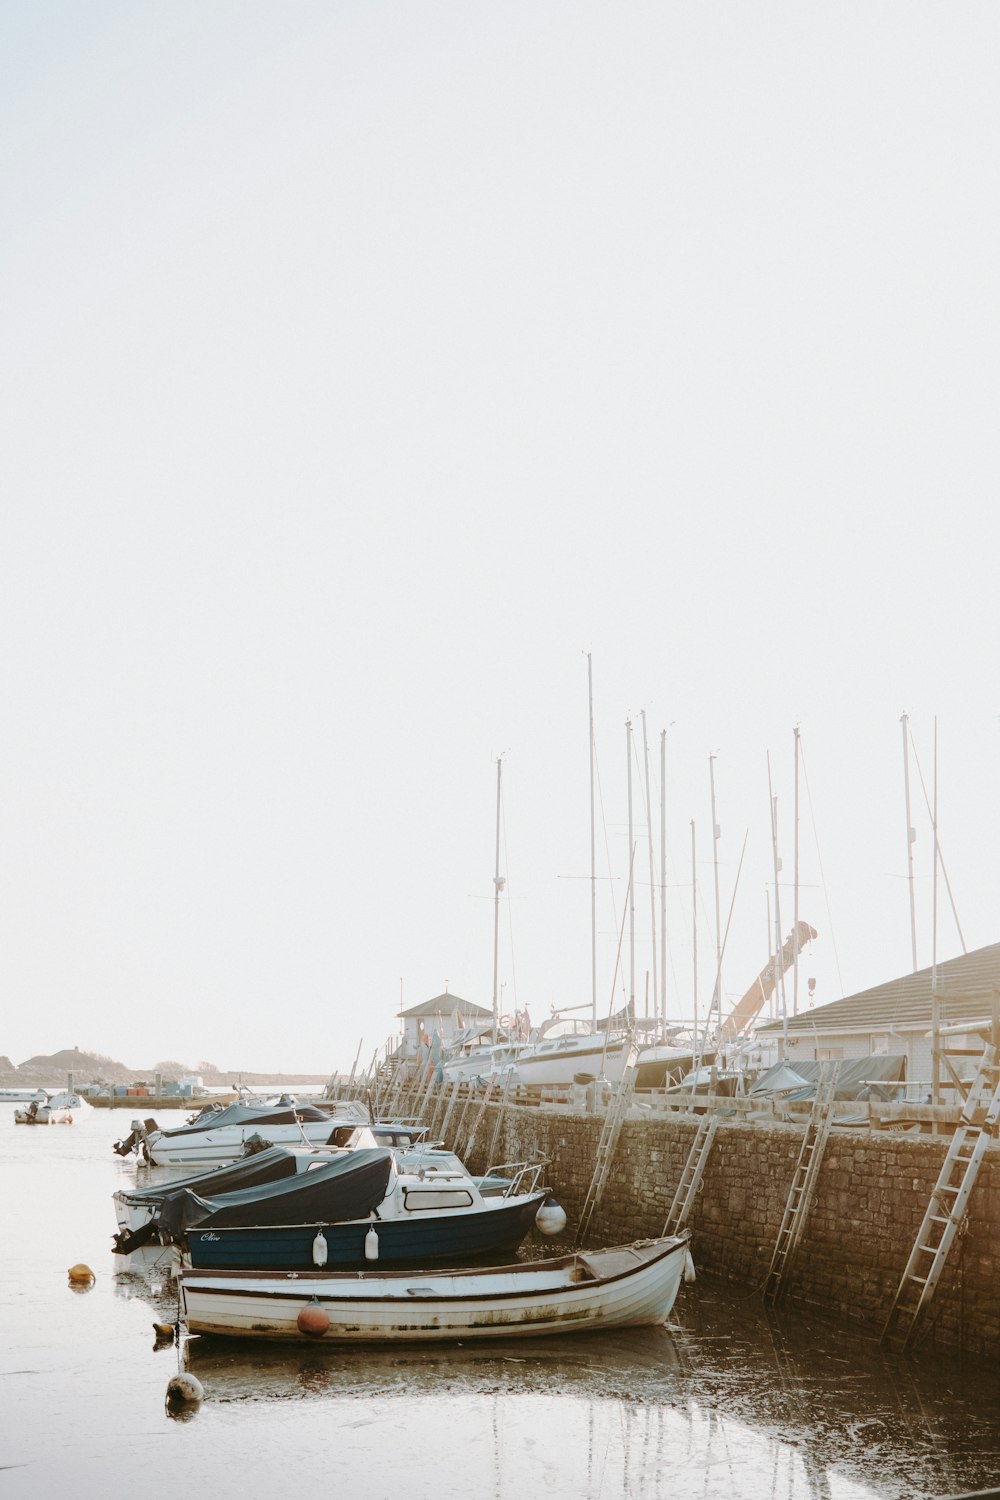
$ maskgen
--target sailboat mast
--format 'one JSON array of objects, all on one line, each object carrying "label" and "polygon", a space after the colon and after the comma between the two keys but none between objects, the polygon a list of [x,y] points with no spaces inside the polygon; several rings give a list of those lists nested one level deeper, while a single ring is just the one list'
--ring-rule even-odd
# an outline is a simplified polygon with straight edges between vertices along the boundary
[{"label": "sailboat mast", "polygon": [[[652,832],[648,745],[646,713],[644,708],[641,712],[644,758],[644,765],[648,852],[650,884],[652,965],[652,984],[654,996],[657,992],[656,899],[653,838]],[[648,1017],[648,975],[647,973],[646,1012]]]},{"label": "sailboat mast", "polygon": [[934,720],[933,764],[933,820],[934,856],[932,890],[932,992],[936,989],[937,971],[937,926],[939,850],[938,793],[938,747],[937,716]]},{"label": "sailboat mast", "polygon": [[660,977],[660,1011],[661,1023],[665,1033],[666,1021],[666,733],[666,728],[661,733],[660,760],[661,791],[660,840],[660,940],[661,954]]},{"label": "sailboat mast", "polygon": [[592,662],[591,654],[588,653],[589,756],[590,768],[590,837],[591,881],[591,941],[592,963],[592,1027],[596,1031],[597,1022],[596,894],[595,797],[595,755],[593,697]]},{"label": "sailboat mast", "polygon": [[691,819],[691,858],[692,880],[692,942],[693,964],[693,997],[694,1037],[698,1036],[698,972],[697,949],[697,890],[696,867],[696,842],[695,821]]},{"label": "sailboat mast", "polygon": [[[773,951],[774,931],[771,919],[771,903],[770,888],[765,888],[766,902],[767,946],[769,963],[773,962],[774,956]],[[776,986],[772,988],[768,1004],[768,1017],[773,1020],[775,1016],[775,1003],[777,991]]]},{"label": "sailboat mast", "polygon": [[[631,880],[629,890],[629,933],[630,955],[629,988],[629,1004],[634,1012],[635,990],[635,915],[634,882]],[[627,758],[628,835],[630,851],[634,849],[633,826],[632,757],[632,723],[629,719],[626,724]]]},{"label": "sailboat mast", "polygon": [[782,1060],[787,1054],[788,1033],[787,1024],[787,1007],[784,980],[784,971],[780,956],[782,951],[780,911],[779,876],[781,864],[778,853],[777,810],[777,798],[773,795],[770,757],[768,752],[767,760],[769,796],[771,819],[774,889],[775,906],[774,910],[775,924],[775,959],[778,970],[778,981],[782,1018]]},{"label": "sailboat mast", "polygon": [[918,966],[917,957],[913,847],[917,832],[912,825],[911,815],[908,744],[909,740],[908,722],[909,716],[904,711],[900,720],[902,728],[904,784],[906,822],[908,879],[910,918],[912,971],[916,972]]},{"label": "sailboat mast", "polygon": [[498,972],[499,909],[502,884],[500,872],[501,781],[502,757],[498,757],[497,762],[496,833],[496,844],[494,885],[495,889],[494,904],[493,996],[493,1040],[495,1044],[498,1040],[499,1023]]},{"label": "sailboat mast", "polygon": [[716,939],[716,979],[713,992],[712,1007],[717,1011],[721,1025],[721,935],[718,846],[721,830],[717,821],[714,770],[715,753],[709,755],[711,806],[713,837],[713,863]]},{"label": "sailboat mast", "polygon": [[798,1014],[799,975],[799,894],[800,890],[799,877],[799,765],[800,731],[796,725],[794,731],[794,880],[793,913],[794,934],[793,939],[794,966],[793,989],[793,1016]]}]

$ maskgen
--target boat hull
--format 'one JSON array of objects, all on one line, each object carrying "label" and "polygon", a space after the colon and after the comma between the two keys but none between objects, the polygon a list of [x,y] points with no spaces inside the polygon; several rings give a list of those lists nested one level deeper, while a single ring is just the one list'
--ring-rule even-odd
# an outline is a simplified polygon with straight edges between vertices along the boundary
[{"label": "boat hull", "polygon": [[47,1124],[72,1124],[74,1119],[74,1110],[78,1115],[85,1109],[90,1109],[79,1094],[67,1092],[63,1092],[47,1098],[44,1102],[34,1099],[23,1108],[17,1107],[14,1112],[14,1120],[16,1124],[38,1125]]},{"label": "boat hull", "polygon": [[[489,1200],[483,1208],[379,1220],[365,1219],[322,1225],[329,1266],[364,1268],[370,1265],[365,1253],[366,1236],[373,1227],[378,1237],[378,1264],[388,1266],[424,1265],[428,1263],[456,1262],[513,1255],[533,1225],[539,1208],[548,1195],[543,1191],[512,1200]],[[315,1272],[313,1249],[319,1226],[315,1223],[303,1225],[192,1229],[186,1235],[186,1258],[193,1267]]]},{"label": "boat hull", "polygon": [[292,1147],[328,1144],[332,1131],[331,1121],[284,1125],[258,1125],[251,1123],[243,1127],[224,1127],[217,1131],[210,1129],[192,1130],[186,1138],[153,1135],[147,1138],[145,1145],[150,1163],[155,1166],[184,1166],[194,1170],[232,1164],[241,1158],[246,1141],[253,1135],[262,1135],[271,1144]]},{"label": "boat hull", "polygon": [[671,1313],[688,1258],[687,1235],[677,1237],[578,1256],[482,1271],[366,1273],[351,1278],[336,1273],[263,1277],[236,1271],[214,1273],[187,1271],[181,1277],[182,1306],[190,1332],[299,1342],[318,1340],[299,1330],[298,1317],[306,1307],[322,1310],[330,1324],[318,1339],[327,1343],[384,1343],[529,1337],[660,1323]]},{"label": "boat hull", "polygon": [[536,1054],[529,1054],[518,1058],[514,1067],[519,1082],[526,1087],[550,1087],[571,1085],[579,1074],[600,1077],[613,1084],[621,1081],[629,1054],[627,1042],[614,1042],[605,1047],[602,1039],[596,1039],[593,1045],[568,1047],[564,1049],[541,1050]]}]

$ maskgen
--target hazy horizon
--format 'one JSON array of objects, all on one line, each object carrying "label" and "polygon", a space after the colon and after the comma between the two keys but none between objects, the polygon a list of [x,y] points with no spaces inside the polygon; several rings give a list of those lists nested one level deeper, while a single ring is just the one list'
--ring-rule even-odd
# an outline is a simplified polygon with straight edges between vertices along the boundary
[{"label": "hazy horizon", "polygon": [[[587,651],[592,653],[598,758],[598,1009],[620,1005],[629,966],[615,963],[628,875],[625,719],[633,719],[637,1006],[653,968],[641,712],[647,711],[655,886],[659,883],[660,731],[667,728],[668,1014],[704,1016],[713,992],[716,935],[708,756],[716,777],[724,995],[731,1006],[766,962],[774,926],[768,759],[779,812],[781,935],[793,925],[793,726],[802,729],[800,916],[819,932],[802,961],[820,1004],[909,971],[911,959],[900,718],[907,711],[930,803],[937,719],[940,843],[968,949],[996,941],[1000,712],[990,687],[998,629],[993,535],[998,463],[997,8],[983,4],[816,8],[570,3],[261,5],[44,0],[0,13],[5,337],[0,343],[5,499],[1,524],[0,1050],[17,1059],[84,1037],[96,1051],[140,1060],[198,1051],[290,1072],[346,1070],[397,1030],[396,1013],[444,991],[492,1005],[496,755],[504,753],[500,1011],[591,1004]],[[919,967],[962,952],[945,885],[932,886],[933,838],[917,765],[910,759]],[[691,821],[695,822],[697,894],[692,912]]]}]

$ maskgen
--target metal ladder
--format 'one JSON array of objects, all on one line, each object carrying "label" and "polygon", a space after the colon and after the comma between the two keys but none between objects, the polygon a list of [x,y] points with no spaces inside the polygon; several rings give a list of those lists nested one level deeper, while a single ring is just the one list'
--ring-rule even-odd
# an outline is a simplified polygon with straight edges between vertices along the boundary
[{"label": "metal ladder", "polygon": [[695,1199],[720,1120],[720,1114],[710,1110],[701,1116],[676,1190],[663,1229],[663,1236],[679,1233],[686,1223]]},{"label": "metal ladder", "polygon": [[583,1244],[594,1213],[602,1198],[622,1128],[632,1103],[636,1083],[637,1069],[634,1049],[618,1087],[608,1107],[595,1158],[595,1168],[582,1209],[575,1242],[577,1249]]},{"label": "metal ladder", "polygon": [[515,1079],[515,1071],[513,1068],[507,1072],[500,1097],[497,1106],[487,1160],[495,1162],[504,1121],[505,1113],[512,1090],[516,1097],[517,1087]]},{"label": "metal ladder", "polygon": [[457,1081],[453,1083],[439,1129],[437,1133],[446,1146],[448,1141],[448,1129],[458,1098],[462,1084]]},{"label": "metal ladder", "polygon": [[[902,1354],[908,1348],[923,1313],[932,1300],[952,1246],[961,1228],[980,1167],[1000,1116],[1000,1075],[995,1048],[986,1046],[978,1073],[967,1096],[959,1124],[951,1141],[881,1335],[881,1343]],[[981,1124],[974,1123],[976,1112],[986,1110]]]},{"label": "metal ladder", "polygon": [[764,1302],[775,1306],[786,1288],[784,1278],[793,1259],[807,1219],[832,1121],[837,1065],[825,1062],[821,1068],[815,1097],[804,1135],[762,1295]]},{"label": "metal ladder", "polygon": [[495,1083],[491,1081],[485,1085],[482,1098],[479,1103],[468,1139],[465,1150],[461,1157],[463,1161],[471,1159],[475,1144],[477,1134],[481,1125],[487,1106],[492,1101],[495,1091]]}]

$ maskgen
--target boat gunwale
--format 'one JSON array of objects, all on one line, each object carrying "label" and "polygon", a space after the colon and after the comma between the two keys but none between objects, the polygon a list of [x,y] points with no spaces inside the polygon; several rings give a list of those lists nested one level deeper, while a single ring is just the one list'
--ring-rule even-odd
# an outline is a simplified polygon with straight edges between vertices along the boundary
[{"label": "boat gunwale", "polygon": [[[628,1250],[638,1254],[640,1248],[656,1247],[656,1251],[639,1260],[637,1264],[603,1276],[561,1286],[525,1287],[508,1291],[446,1292],[406,1301],[406,1305],[430,1307],[437,1303],[470,1303],[488,1299],[492,1301],[577,1292],[584,1294],[652,1269],[691,1241],[689,1231],[665,1240],[607,1247],[604,1251],[582,1252],[556,1260],[520,1263],[499,1267],[472,1267],[380,1273],[321,1272],[299,1273],[273,1272],[220,1268],[213,1272],[205,1268],[184,1269],[178,1278],[182,1289],[190,1285],[194,1290],[221,1296],[245,1295],[241,1281],[259,1281],[281,1276],[287,1283],[296,1279],[325,1288],[329,1299],[335,1301],[336,1287],[364,1285],[366,1279],[398,1282],[402,1288],[415,1280],[470,1277],[486,1278],[556,1267],[569,1271],[590,1257]],[[258,1287],[252,1295],[275,1301],[302,1301],[305,1294],[299,1286]],[[396,1291],[349,1298],[350,1307],[404,1301]],[[205,1285],[222,1279],[223,1285]]]},{"label": "boat gunwale", "polygon": [[206,1221],[181,1231],[177,1238],[184,1236],[190,1241],[198,1236],[223,1234],[270,1233],[282,1230],[296,1230],[300,1231],[371,1227],[372,1223],[377,1230],[391,1231],[395,1226],[430,1222],[446,1216],[448,1222],[471,1219],[480,1216],[492,1218],[506,1210],[526,1211],[533,1204],[539,1207],[550,1194],[549,1189],[541,1189],[529,1194],[490,1198],[482,1195],[482,1201],[467,1207],[424,1209],[406,1209],[402,1215],[383,1216],[378,1213],[379,1204],[370,1215],[349,1219],[329,1220],[312,1219],[286,1224],[247,1224],[235,1225],[213,1224]]}]

